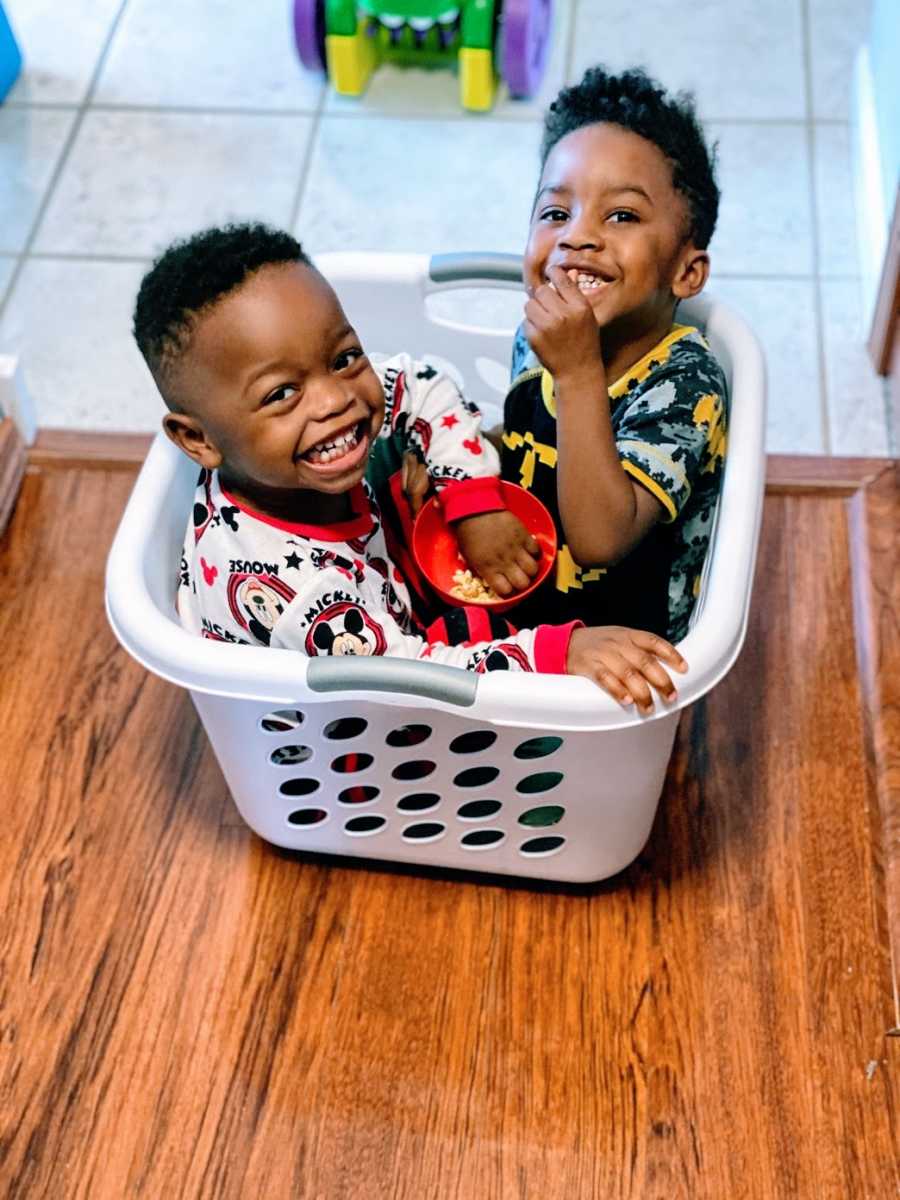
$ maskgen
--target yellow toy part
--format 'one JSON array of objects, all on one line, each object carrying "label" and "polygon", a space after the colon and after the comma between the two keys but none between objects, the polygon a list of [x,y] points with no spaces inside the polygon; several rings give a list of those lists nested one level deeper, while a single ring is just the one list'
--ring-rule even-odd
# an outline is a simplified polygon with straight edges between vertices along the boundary
[{"label": "yellow toy part", "polygon": [[326,35],[325,42],[327,72],[335,91],[341,95],[360,96],[365,90],[377,62],[377,50],[373,39],[365,35],[365,20],[360,20],[355,35]]},{"label": "yellow toy part", "polygon": [[492,107],[496,89],[496,77],[494,73],[493,57],[491,49],[469,48],[462,47],[459,51],[458,57],[459,67],[460,101],[464,108],[474,111],[487,111]]}]

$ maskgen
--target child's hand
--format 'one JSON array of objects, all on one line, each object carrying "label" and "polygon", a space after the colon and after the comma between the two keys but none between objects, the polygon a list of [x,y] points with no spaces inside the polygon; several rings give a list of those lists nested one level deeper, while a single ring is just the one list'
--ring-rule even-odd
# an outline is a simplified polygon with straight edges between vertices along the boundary
[{"label": "child's hand", "polygon": [[580,372],[598,367],[602,370],[601,346],[598,326],[592,307],[580,290],[561,267],[556,266],[549,269],[550,282],[535,289],[526,303],[524,330],[530,344],[545,368],[556,378],[575,369]]},{"label": "child's hand", "polygon": [[424,463],[413,453],[408,452],[403,455],[401,471],[401,483],[402,489],[408,500],[413,517],[417,515],[423,504],[431,485],[429,473]]},{"label": "child's hand", "polygon": [[677,700],[677,690],[659,660],[680,672],[687,671],[687,664],[675,647],[660,637],[648,632],[615,626],[592,627],[573,630],[568,649],[567,671],[591,679],[625,707],[634,702],[641,713],[648,714],[653,711],[654,703],[649,684],[653,685],[668,704]]},{"label": "child's hand", "polygon": [[498,511],[465,518],[457,522],[456,529],[460,550],[472,572],[479,576],[500,596],[508,596],[514,592],[526,588],[537,573],[541,551],[538,543],[518,518],[508,511]]}]

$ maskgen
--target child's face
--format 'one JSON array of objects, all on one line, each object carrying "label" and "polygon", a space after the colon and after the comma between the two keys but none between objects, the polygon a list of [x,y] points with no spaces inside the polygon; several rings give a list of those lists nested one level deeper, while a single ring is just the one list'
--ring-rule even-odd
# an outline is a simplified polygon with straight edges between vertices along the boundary
[{"label": "child's face", "polygon": [[[351,490],[363,477],[371,445],[382,425],[384,413],[383,389],[331,287],[318,273],[301,263],[263,267],[241,286],[200,316],[189,347],[177,369],[177,384],[191,416],[170,415],[165,422],[170,435],[203,466],[221,468],[231,486],[253,495],[302,489],[335,494]],[[193,440],[184,431],[185,424],[198,426]]]},{"label": "child's face", "polygon": [[688,241],[688,203],[673,187],[671,166],[657,146],[636,134],[610,123],[587,125],[565,136],[552,148],[543,170],[532,215],[524,266],[526,286],[531,290],[548,282],[548,268],[556,265],[567,271],[591,304],[599,327],[617,326],[638,336],[662,319],[670,318],[673,299],[698,292],[706,280],[707,256]]}]

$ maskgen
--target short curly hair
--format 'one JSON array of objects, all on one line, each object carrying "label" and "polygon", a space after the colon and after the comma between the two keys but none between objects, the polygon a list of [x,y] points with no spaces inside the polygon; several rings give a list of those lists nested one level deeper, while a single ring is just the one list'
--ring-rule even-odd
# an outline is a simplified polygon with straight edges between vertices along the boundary
[{"label": "short curly hair", "polygon": [[707,147],[691,94],[683,92],[671,99],[659,84],[639,68],[627,70],[618,75],[610,74],[600,65],[588,69],[579,83],[563,89],[552,103],[545,117],[540,161],[542,170],[550,151],[567,134],[591,124],[610,123],[632,131],[656,145],[671,163],[674,188],[686,198],[690,214],[690,237],[698,248],[706,249],[715,228],[721,194],[715,178],[716,146]]},{"label": "short curly hair", "polygon": [[[134,310],[133,333],[138,346],[161,390],[173,365],[187,348],[198,314],[214,305],[223,297],[237,288],[252,274],[264,266],[296,262],[312,265],[299,242],[288,233],[273,229],[261,223],[242,223],[209,228],[170,245],[156,260],[141,282]],[[173,404],[167,387],[163,393],[167,403]]]}]

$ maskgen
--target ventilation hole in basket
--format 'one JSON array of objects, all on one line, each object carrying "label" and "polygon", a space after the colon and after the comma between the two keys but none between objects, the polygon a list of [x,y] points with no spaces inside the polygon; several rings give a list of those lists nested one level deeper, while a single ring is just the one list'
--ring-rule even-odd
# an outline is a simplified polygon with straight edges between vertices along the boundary
[{"label": "ventilation hole in basket", "polygon": [[405,812],[426,812],[438,807],[441,801],[441,795],[433,793],[416,793],[401,798],[397,803],[398,810]]},{"label": "ventilation hole in basket", "polygon": [[396,780],[407,781],[421,779],[431,774],[435,769],[436,765],[433,761],[425,760],[416,760],[398,764],[392,771],[392,775]]},{"label": "ventilation hole in basket", "polygon": [[332,740],[344,740],[357,737],[365,731],[368,725],[367,721],[361,718],[351,717],[346,717],[333,720],[324,727],[323,733],[326,738]]},{"label": "ventilation hole in basket", "polygon": [[562,745],[563,739],[558,737],[550,736],[541,736],[527,740],[515,748],[514,753],[515,757],[522,759],[535,759],[545,757],[553,753]]},{"label": "ventilation hole in basket", "polygon": [[547,771],[525,777],[517,785],[517,791],[523,794],[533,794],[551,790],[561,782],[564,776],[562,772]]},{"label": "ventilation hole in basket", "polygon": [[328,815],[327,810],[319,808],[302,808],[294,811],[290,813],[287,819],[288,823],[294,826],[309,826],[318,824],[324,821]]},{"label": "ventilation hole in basket", "polygon": [[442,822],[422,822],[405,827],[402,834],[404,840],[424,842],[436,840],[444,835],[446,828]]},{"label": "ventilation hole in basket", "polygon": [[486,819],[496,814],[502,806],[500,801],[487,799],[467,802],[457,810],[457,817],[464,821],[476,821]]},{"label": "ventilation hole in basket", "polygon": [[461,754],[475,753],[486,749],[493,745],[497,738],[497,734],[489,730],[481,730],[464,733],[452,740],[449,747],[452,753]]},{"label": "ventilation hole in basket", "polygon": [[309,795],[317,790],[320,785],[320,780],[309,778],[298,778],[285,781],[280,785],[279,791],[282,795],[290,797]]},{"label": "ventilation hole in basket", "polygon": [[519,816],[518,820],[521,825],[538,828],[552,826],[558,823],[564,815],[565,811],[564,807],[559,805],[544,805],[527,810]]},{"label": "ventilation hole in basket", "polygon": [[304,721],[304,714],[297,710],[278,710],[269,713],[261,719],[260,726],[263,731],[277,733],[289,732],[298,727]]},{"label": "ventilation hole in basket", "polygon": [[370,766],[374,760],[372,755],[364,753],[352,753],[336,757],[331,764],[331,769],[337,773],[351,773],[364,770]]},{"label": "ventilation hole in basket", "polygon": [[411,724],[402,726],[390,732],[386,737],[386,741],[389,746],[397,748],[405,748],[421,744],[431,735],[432,728],[423,724]]},{"label": "ventilation hole in basket", "polygon": [[477,787],[487,785],[496,779],[500,773],[498,768],[485,766],[465,769],[454,777],[454,784],[459,787]]},{"label": "ventilation hole in basket", "polygon": [[505,838],[505,831],[497,829],[477,829],[464,834],[460,839],[460,844],[467,849],[486,849],[500,844]]},{"label": "ventilation hole in basket", "polygon": [[369,814],[364,816],[352,817],[344,823],[344,832],[352,836],[362,836],[374,834],[385,826],[387,822],[385,817],[377,814]]},{"label": "ventilation hole in basket", "polygon": [[295,765],[307,761],[312,755],[312,750],[309,746],[297,745],[291,745],[278,748],[271,753],[270,760],[274,765]]},{"label": "ventilation hole in basket", "polygon": [[534,856],[548,855],[555,852],[563,846],[566,838],[554,835],[532,838],[522,844],[519,849],[523,855]]},{"label": "ventilation hole in basket", "polygon": [[379,788],[371,785],[355,785],[340,792],[338,799],[339,803],[347,805],[355,805],[371,803],[379,796]]}]

